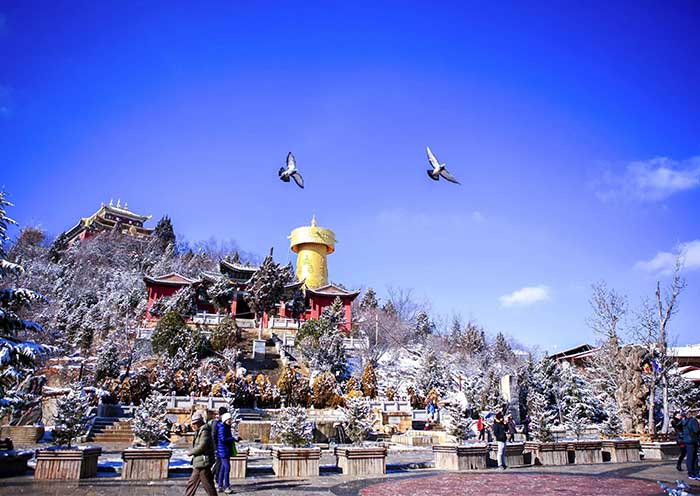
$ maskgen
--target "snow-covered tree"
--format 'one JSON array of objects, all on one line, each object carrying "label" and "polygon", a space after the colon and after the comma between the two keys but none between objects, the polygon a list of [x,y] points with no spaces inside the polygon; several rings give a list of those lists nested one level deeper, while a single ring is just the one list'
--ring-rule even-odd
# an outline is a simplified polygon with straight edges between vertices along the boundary
[{"label": "snow-covered tree", "polygon": [[282,266],[274,262],[272,252],[267,256],[260,267],[254,274],[248,284],[244,297],[259,324],[259,339],[262,334],[262,317],[264,313],[270,316],[275,315],[277,308],[277,304],[284,299],[286,291],[286,286],[294,280],[291,265]]},{"label": "snow-covered tree", "polygon": [[215,328],[211,335],[210,340],[212,350],[219,352],[229,348],[235,347],[240,337],[240,331],[234,319],[226,315]]},{"label": "snow-covered tree", "polygon": [[623,432],[623,426],[621,417],[616,402],[612,401],[605,405],[605,411],[606,417],[601,426],[601,433],[608,438],[618,438]]},{"label": "snow-covered tree", "polygon": [[360,300],[359,307],[361,311],[372,310],[377,310],[379,303],[377,298],[376,293],[372,288],[368,288],[364,293],[362,299]]},{"label": "snow-covered tree", "polygon": [[495,360],[501,363],[506,363],[514,359],[514,355],[512,349],[510,345],[503,334],[499,332],[496,336],[493,346],[493,353]]},{"label": "snow-covered tree", "polygon": [[449,392],[453,385],[453,380],[451,371],[445,355],[440,355],[431,349],[426,349],[422,356],[418,370],[416,372],[415,383],[419,394],[425,396],[433,389],[437,390],[440,396],[442,397]]},{"label": "snow-covered tree", "polygon": [[282,409],[271,427],[271,437],[280,441],[286,446],[299,447],[306,447],[310,445],[313,437],[313,424],[307,418],[306,409],[301,407],[288,407]]},{"label": "snow-covered tree", "polygon": [[445,408],[445,415],[441,418],[449,434],[456,437],[459,442],[466,442],[473,434],[472,428],[473,420],[468,410],[458,403],[456,402],[450,402]]},{"label": "snow-covered tree", "polygon": [[338,328],[338,323],[333,321],[332,316],[324,315],[319,319],[311,319],[304,324],[300,331],[301,336],[298,347],[309,368],[317,372],[328,371],[333,373],[338,380],[344,380],[348,372],[347,359],[343,342],[344,338]]},{"label": "snow-covered tree", "polygon": [[353,444],[360,445],[367,437],[372,428],[373,421],[371,407],[368,399],[360,397],[352,397],[347,399],[346,406],[340,409],[344,418],[343,423],[343,427],[346,434]]},{"label": "snow-covered tree", "polygon": [[166,353],[173,358],[180,348],[184,350],[191,349],[197,349],[201,341],[201,334],[188,328],[182,316],[177,312],[173,311],[168,313],[162,318],[158,322],[152,336],[152,345],[154,353]]},{"label": "snow-covered tree", "polygon": [[95,379],[96,383],[100,383],[107,378],[115,378],[119,376],[120,371],[118,350],[116,344],[112,341],[111,341],[99,351],[95,374]]},{"label": "snow-covered tree", "polygon": [[157,445],[159,441],[166,439],[170,428],[167,418],[167,413],[166,409],[167,403],[166,399],[156,391],[146,398],[135,411],[132,425],[132,429],[135,435],[146,443],[147,446]]},{"label": "snow-covered tree", "polygon": [[56,408],[56,412],[54,416],[53,443],[57,446],[65,446],[70,448],[73,441],[86,433],[89,425],[90,418],[88,414],[90,406],[90,397],[84,392],[82,383],[72,383],[68,394],[57,401]]},{"label": "snow-covered tree", "polygon": [[50,353],[53,348],[30,341],[22,340],[26,336],[45,333],[43,327],[35,322],[24,318],[22,313],[30,309],[32,304],[46,301],[42,295],[29,289],[12,287],[24,272],[23,266],[5,260],[4,244],[8,241],[7,228],[9,224],[15,224],[14,220],[7,216],[6,208],[13,205],[7,200],[5,191],[0,191],[0,407],[0,414],[10,413],[11,423],[19,423],[28,409],[37,409],[37,404],[43,379],[34,377],[36,362]]},{"label": "snow-covered tree", "polygon": [[422,311],[417,314],[415,325],[414,323],[414,335],[416,339],[420,340],[424,340],[435,332],[435,324],[431,320],[427,312]]},{"label": "snow-covered tree", "polygon": [[551,428],[553,424],[556,414],[550,407],[549,403],[544,393],[536,388],[529,390],[528,401],[528,411],[531,421],[530,425],[531,433],[534,439],[541,442],[550,442],[554,439]]}]

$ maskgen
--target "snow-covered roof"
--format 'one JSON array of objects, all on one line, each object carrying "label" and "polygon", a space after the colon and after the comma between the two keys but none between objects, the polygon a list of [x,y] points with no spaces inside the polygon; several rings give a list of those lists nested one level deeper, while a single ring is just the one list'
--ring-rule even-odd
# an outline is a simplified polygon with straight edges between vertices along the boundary
[{"label": "snow-covered roof", "polygon": [[679,358],[700,358],[700,344],[694,344],[690,345],[676,347],[671,347],[669,351],[671,355],[675,356]]},{"label": "snow-covered roof", "polygon": [[349,291],[342,288],[332,283],[330,283],[323,286],[313,289],[307,288],[306,292],[312,295],[327,296],[352,297],[356,297],[360,292],[359,290],[353,291]]},{"label": "snow-covered roof", "polygon": [[145,276],[144,279],[145,282],[151,284],[159,284],[181,286],[196,284],[202,281],[198,279],[192,279],[175,272],[172,272],[161,276],[153,277]]}]

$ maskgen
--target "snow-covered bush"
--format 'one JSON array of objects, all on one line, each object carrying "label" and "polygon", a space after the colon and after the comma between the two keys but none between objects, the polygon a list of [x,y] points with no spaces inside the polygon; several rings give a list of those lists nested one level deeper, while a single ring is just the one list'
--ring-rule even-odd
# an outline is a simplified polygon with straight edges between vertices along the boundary
[{"label": "snow-covered bush", "polygon": [[65,446],[70,448],[73,441],[86,433],[89,425],[90,418],[88,414],[90,407],[90,397],[84,392],[82,383],[72,383],[68,394],[57,401],[57,408],[54,416],[53,443],[57,446]]},{"label": "snow-covered bush", "polygon": [[169,432],[169,425],[166,415],[167,400],[155,391],[141,403],[141,405],[135,411],[132,425],[132,429],[135,435],[142,440],[149,446],[153,446],[163,439],[166,438]]},{"label": "snow-covered bush", "polygon": [[367,398],[361,398],[349,397],[346,402],[346,406],[340,409],[344,418],[343,427],[347,436],[351,439],[354,444],[361,444],[367,437],[372,427],[373,421],[371,407]]},{"label": "snow-covered bush", "polygon": [[95,380],[98,384],[107,378],[115,378],[119,377],[120,367],[118,362],[119,358],[117,348],[114,342],[111,342],[102,348],[98,355],[98,358],[95,373]]},{"label": "snow-covered bush", "polygon": [[313,437],[313,424],[307,418],[306,409],[299,407],[290,407],[282,409],[276,421],[272,424],[270,436],[280,441],[285,445],[295,447],[306,447],[310,445]]}]

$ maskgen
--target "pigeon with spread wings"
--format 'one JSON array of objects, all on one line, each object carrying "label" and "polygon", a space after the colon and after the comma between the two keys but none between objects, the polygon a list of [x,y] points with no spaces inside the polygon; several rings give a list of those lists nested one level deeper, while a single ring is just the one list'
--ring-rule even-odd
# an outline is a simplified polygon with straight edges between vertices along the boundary
[{"label": "pigeon with spread wings", "polygon": [[304,185],[303,179],[301,175],[296,167],[296,163],[294,155],[289,151],[287,158],[287,166],[285,169],[284,167],[280,168],[278,174],[281,180],[285,182],[289,182],[291,177],[298,186],[303,189]]},{"label": "pigeon with spread wings", "polygon": [[427,149],[427,154],[429,162],[433,169],[428,169],[427,173],[432,180],[438,181],[440,177],[448,181],[456,184],[460,184],[458,180],[449,173],[446,168],[446,164],[441,164],[432,152],[428,146]]}]

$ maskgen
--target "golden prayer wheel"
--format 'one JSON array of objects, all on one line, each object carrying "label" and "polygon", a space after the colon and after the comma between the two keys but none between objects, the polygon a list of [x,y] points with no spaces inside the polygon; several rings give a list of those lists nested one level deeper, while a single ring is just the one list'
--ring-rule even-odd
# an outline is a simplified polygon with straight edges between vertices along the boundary
[{"label": "golden prayer wheel", "polygon": [[326,228],[318,227],[314,216],[311,222],[311,226],[305,226],[294,229],[289,237],[291,250],[297,253],[296,277],[300,281],[305,280],[306,287],[314,289],[328,284],[327,255],[334,252],[336,242],[334,232]]}]

